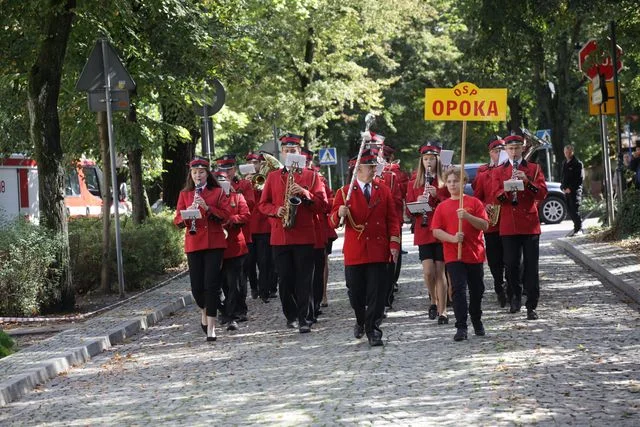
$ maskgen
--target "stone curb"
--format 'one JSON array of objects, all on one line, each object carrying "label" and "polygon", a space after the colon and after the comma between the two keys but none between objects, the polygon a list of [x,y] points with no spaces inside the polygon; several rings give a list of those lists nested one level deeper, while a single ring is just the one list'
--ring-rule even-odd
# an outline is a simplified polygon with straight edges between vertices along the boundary
[{"label": "stone curb", "polygon": [[171,313],[194,303],[192,296],[188,294],[166,304],[160,306],[146,315],[127,320],[115,327],[105,332],[103,336],[91,336],[82,339],[83,345],[79,347],[68,349],[60,349],[60,353],[52,358],[37,364],[34,368],[0,383],[0,408],[18,399],[38,385],[47,381],[66,371],[74,365],[85,363],[94,356],[108,349],[112,346],[123,342],[127,338],[157,323]]},{"label": "stone curb", "polygon": [[603,279],[637,303],[640,304],[640,291],[612,273],[598,261],[597,257],[591,256],[588,251],[583,251],[574,246],[569,239],[557,239],[552,244],[568,253],[586,267],[594,272]]}]

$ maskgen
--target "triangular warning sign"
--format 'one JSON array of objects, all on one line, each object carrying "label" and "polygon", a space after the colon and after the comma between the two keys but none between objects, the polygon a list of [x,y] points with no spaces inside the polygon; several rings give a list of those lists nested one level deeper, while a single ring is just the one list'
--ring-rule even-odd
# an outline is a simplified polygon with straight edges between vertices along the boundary
[{"label": "triangular warning sign", "polygon": [[137,86],[121,62],[114,48],[105,39],[99,39],[96,43],[90,55],[76,84],[76,90],[90,92],[104,90],[105,84],[105,78],[104,73],[105,69],[104,58],[107,62],[106,67],[110,78],[112,87],[117,90],[122,90],[133,91]]},{"label": "triangular warning sign", "polygon": [[336,160],[332,152],[332,150],[328,149],[326,149],[323,154],[322,158],[320,159],[320,163],[336,163]]}]

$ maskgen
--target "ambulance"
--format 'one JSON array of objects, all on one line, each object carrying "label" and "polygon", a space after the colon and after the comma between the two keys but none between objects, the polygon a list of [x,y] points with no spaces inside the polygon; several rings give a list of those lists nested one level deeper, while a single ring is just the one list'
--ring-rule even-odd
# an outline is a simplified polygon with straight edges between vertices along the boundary
[{"label": "ambulance", "polygon": [[[15,154],[0,160],[0,223],[7,222],[20,216],[30,221],[38,223],[39,217],[39,201],[38,172],[35,160],[23,155]],[[80,160],[75,165],[65,176],[64,185],[64,200],[68,217],[87,216],[101,216],[102,204],[101,193],[103,178],[102,170],[92,160]]]}]

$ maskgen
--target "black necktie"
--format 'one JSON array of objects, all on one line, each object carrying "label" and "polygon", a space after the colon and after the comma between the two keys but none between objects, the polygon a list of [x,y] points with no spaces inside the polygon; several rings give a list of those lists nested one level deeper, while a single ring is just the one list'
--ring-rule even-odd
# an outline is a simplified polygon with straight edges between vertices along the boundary
[{"label": "black necktie", "polygon": [[367,204],[370,200],[370,188],[369,190],[370,184],[368,183],[366,183],[364,187],[364,191],[363,193],[365,198],[367,202]]}]

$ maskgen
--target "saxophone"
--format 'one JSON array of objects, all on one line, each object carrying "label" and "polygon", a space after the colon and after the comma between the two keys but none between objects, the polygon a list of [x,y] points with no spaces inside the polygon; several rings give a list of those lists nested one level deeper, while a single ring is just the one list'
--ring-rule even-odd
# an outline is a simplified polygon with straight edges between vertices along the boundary
[{"label": "saxophone", "polygon": [[283,229],[292,229],[295,225],[296,215],[298,206],[302,203],[301,198],[292,194],[292,186],[295,182],[295,178],[294,175],[299,168],[297,163],[293,163],[288,172],[287,184],[285,189],[284,202],[283,201],[284,213],[282,219]]},{"label": "saxophone", "polygon": [[[427,203],[429,202],[430,194],[427,190],[427,186],[431,186],[433,184],[434,178],[432,175],[431,171],[431,167],[429,164],[425,175],[425,181],[423,194],[426,195],[427,199]],[[428,219],[427,212],[424,212],[422,218],[421,227],[426,227],[428,224]]]}]

